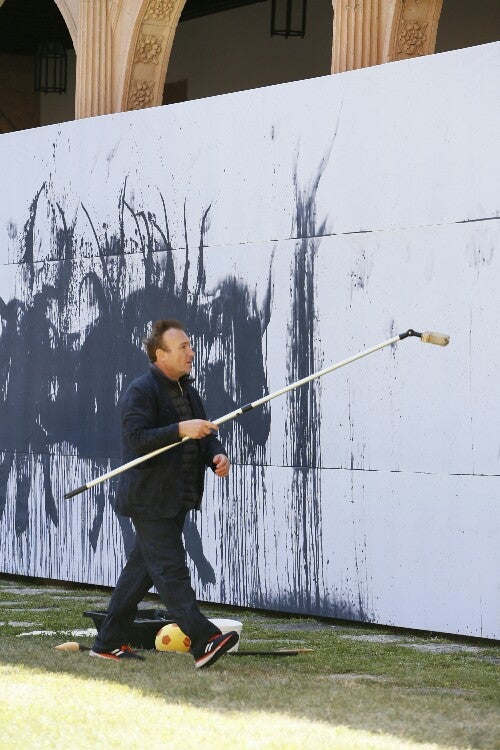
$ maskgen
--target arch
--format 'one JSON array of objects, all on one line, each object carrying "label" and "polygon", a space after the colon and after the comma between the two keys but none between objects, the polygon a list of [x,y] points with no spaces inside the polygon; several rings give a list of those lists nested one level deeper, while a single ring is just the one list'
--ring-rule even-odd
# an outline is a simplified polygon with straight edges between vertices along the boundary
[{"label": "arch", "polygon": [[134,20],[133,27],[129,33],[129,44],[119,107],[120,111],[158,106],[162,104],[163,88],[176,29],[186,0],[142,0]]},{"label": "arch", "polygon": [[70,34],[74,49],[77,53],[77,46],[78,34],[76,18],[78,17],[78,0],[59,0],[54,0],[62,16]]}]

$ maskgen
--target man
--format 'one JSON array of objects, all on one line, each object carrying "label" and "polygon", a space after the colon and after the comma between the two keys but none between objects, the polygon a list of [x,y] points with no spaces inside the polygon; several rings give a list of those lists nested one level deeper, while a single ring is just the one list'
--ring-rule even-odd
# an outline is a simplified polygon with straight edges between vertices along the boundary
[{"label": "man", "polygon": [[191,439],[121,474],[117,492],[116,512],[131,517],[136,531],[136,541],[111,598],[108,611],[90,652],[91,656],[114,660],[144,659],[127,645],[130,629],[137,613],[137,606],[153,584],[173,619],[190,639],[196,668],[207,668],[238,642],[238,634],[233,631],[224,635],[200,612],[190,580],[182,537],[185,516],[191,509],[199,509],[203,493],[205,468],[210,465],[217,476],[223,478],[229,475],[230,462],[222,445],[214,434],[218,426],[207,420],[203,404],[189,377],[195,354],[181,322],[174,320],[161,320],[154,323],[151,334],[144,342],[151,365],[148,373],[134,380],[123,395],[121,407],[123,451],[124,463],[187,437]]}]

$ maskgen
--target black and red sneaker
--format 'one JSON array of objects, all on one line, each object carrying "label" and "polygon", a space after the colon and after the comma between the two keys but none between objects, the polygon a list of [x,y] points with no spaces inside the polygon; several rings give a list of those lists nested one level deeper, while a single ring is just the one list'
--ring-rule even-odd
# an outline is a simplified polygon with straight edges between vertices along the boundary
[{"label": "black and red sneaker", "polygon": [[145,660],[144,656],[140,655],[127,645],[123,645],[122,647],[108,651],[103,651],[94,649],[90,649],[89,656],[94,657],[118,661],[125,660]]},{"label": "black and red sneaker", "polygon": [[202,650],[194,654],[195,662],[196,669],[206,668],[212,665],[219,658],[236,645],[239,640],[239,634],[235,631],[230,631],[224,634],[218,634],[209,639]]}]

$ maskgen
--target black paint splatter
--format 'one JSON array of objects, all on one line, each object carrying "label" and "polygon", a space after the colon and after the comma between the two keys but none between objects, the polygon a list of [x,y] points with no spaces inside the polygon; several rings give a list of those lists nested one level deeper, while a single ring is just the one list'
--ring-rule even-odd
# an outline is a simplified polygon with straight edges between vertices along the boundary
[{"label": "black paint splatter", "polygon": [[[225,275],[212,290],[207,289],[205,243],[211,207],[201,217],[196,250],[191,249],[184,204],[184,258],[181,264],[170,236],[166,201],[161,194],[161,216],[143,207],[139,208],[126,180],[118,197],[115,223],[98,226],[84,204],[70,221],[62,208],[64,201],[53,199],[50,178],[34,196],[20,241],[18,296],[7,304],[0,300],[1,332],[0,343],[0,519],[5,511],[8,485],[15,484],[15,532],[20,538],[29,527],[29,498],[35,470],[42,473],[45,515],[54,526],[59,523],[56,499],[66,490],[59,473],[62,465],[76,487],[82,483],[81,470],[94,477],[121,463],[117,401],[129,382],[146,368],[142,342],[151,321],[165,316],[183,319],[196,345],[197,385],[215,418],[268,393],[263,341],[271,315],[272,274],[269,262],[267,295],[259,307],[254,293],[235,276]],[[324,596],[324,558],[321,509],[320,380],[289,393],[284,459],[293,472],[288,514],[293,558],[286,592],[267,591],[260,560],[265,544],[263,525],[268,497],[265,476],[268,462],[269,408],[259,408],[221,427],[221,436],[230,448],[234,468],[219,492],[217,527],[223,531],[216,565],[223,571],[219,590],[221,601],[364,620],[362,607]],[[320,368],[315,284],[317,251],[327,220],[318,224],[315,205],[317,192],[336,134],[311,184],[302,190],[295,176],[296,208],[292,231],[296,240],[292,276],[292,297],[287,342],[288,382],[293,382]],[[197,526],[189,519],[185,527],[186,543],[202,587],[212,586],[216,578],[211,563],[204,557]],[[88,539],[96,551],[103,529],[106,502],[114,503],[114,483],[91,490],[93,517]],[[126,552],[134,536],[128,518],[118,517]],[[190,285],[190,265],[197,271]]]},{"label": "black paint splatter", "polygon": [[[318,380],[289,392],[286,429],[285,460],[293,469],[290,518],[294,526],[294,557],[292,589],[296,593],[298,608],[310,611],[320,608],[323,578],[321,500],[321,466],[320,443],[321,415],[319,400],[321,384]],[[315,300],[315,259],[320,240],[318,236],[324,232],[325,222],[317,227],[315,205],[316,195],[320,180],[328,160],[326,155],[312,184],[306,191],[301,190],[295,177],[296,212],[293,231],[298,240],[295,251],[292,284],[292,306],[288,328],[287,359],[288,381],[292,383],[320,369]]]},{"label": "black paint splatter", "polygon": [[[0,469],[0,512],[4,511],[8,479],[14,469],[16,476],[16,534],[21,535],[29,525],[28,504],[32,475],[32,456],[39,457],[42,466],[46,514],[56,526],[58,521],[51,477],[51,455],[66,450],[91,463],[94,476],[120,463],[120,440],[117,404],[122,389],[148,365],[142,350],[142,339],[152,321],[165,316],[183,319],[197,344],[199,387],[216,417],[264,394],[267,390],[261,338],[270,318],[270,290],[261,310],[245,285],[230,276],[222,279],[215,291],[207,292],[204,255],[204,242],[209,208],[201,218],[195,290],[189,290],[188,273],[192,255],[186,231],[184,268],[180,280],[175,273],[165,203],[161,196],[164,214],[161,218],[146,210],[134,210],[126,197],[126,182],[119,198],[117,228],[112,232],[107,225],[97,228],[84,204],[80,208],[86,218],[92,240],[76,237],[59,204],[51,198],[50,183],[44,183],[32,201],[21,248],[21,299],[0,306],[3,328],[0,340],[1,368],[0,449],[3,453]],[[224,428],[226,441],[237,447],[237,461],[256,462],[266,443],[270,421],[269,411],[261,408],[250,418]],[[105,486],[93,490],[96,512],[89,537],[95,550],[104,517]],[[38,225],[46,226],[43,236],[54,260],[35,262],[42,248],[36,246]],[[76,332],[73,317],[83,309],[94,311],[84,327]],[[130,520],[119,517],[126,550],[133,540]],[[212,582],[213,574],[194,552],[202,582]],[[195,526],[186,524],[187,545],[197,550]],[[125,236],[125,219],[131,220],[136,229],[133,237]],[[134,262],[131,249],[141,253],[140,263]],[[82,249],[95,257],[87,260],[80,255]],[[113,483],[109,489],[109,502],[114,503]]]}]

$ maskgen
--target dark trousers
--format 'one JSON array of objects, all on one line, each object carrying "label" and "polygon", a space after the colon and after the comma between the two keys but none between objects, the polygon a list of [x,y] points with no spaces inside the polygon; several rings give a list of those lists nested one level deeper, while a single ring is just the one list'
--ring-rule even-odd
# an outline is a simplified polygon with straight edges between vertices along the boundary
[{"label": "dark trousers", "polygon": [[112,650],[130,642],[131,628],[137,613],[137,607],[153,584],[169,612],[182,631],[191,638],[192,651],[198,651],[210,637],[220,632],[200,611],[190,580],[190,574],[186,562],[182,534],[186,513],[182,512],[172,519],[143,520],[139,518],[132,518],[136,532],[136,541],[111,597],[107,613],[94,643],[94,647],[101,650]]}]

